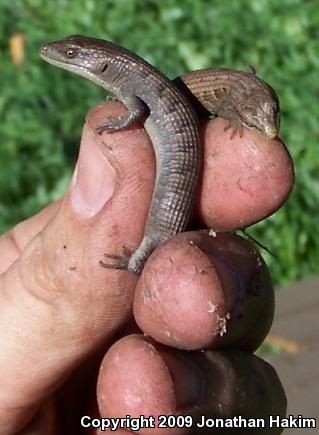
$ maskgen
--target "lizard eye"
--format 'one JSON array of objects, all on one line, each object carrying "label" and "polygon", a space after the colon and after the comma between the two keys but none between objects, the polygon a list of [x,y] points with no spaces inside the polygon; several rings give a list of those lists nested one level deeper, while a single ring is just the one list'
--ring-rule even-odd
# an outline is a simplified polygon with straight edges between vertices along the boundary
[{"label": "lizard eye", "polygon": [[102,73],[105,72],[108,67],[108,64],[106,63],[102,66],[101,71]]},{"label": "lizard eye", "polygon": [[77,53],[76,54],[76,50],[72,49],[66,49],[65,51],[65,55],[69,58],[73,58],[75,57]]}]

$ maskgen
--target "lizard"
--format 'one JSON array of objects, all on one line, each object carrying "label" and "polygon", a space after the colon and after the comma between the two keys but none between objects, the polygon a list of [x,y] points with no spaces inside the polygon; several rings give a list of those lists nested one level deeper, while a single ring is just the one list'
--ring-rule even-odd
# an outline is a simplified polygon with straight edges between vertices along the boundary
[{"label": "lizard", "polygon": [[272,87],[267,83],[258,77],[254,68],[250,64],[244,72],[226,68],[211,68],[199,70],[184,74],[176,79],[172,82],[187,95],[195,108],[204,119],[211,116],[219,116],[228,120],[228,124],[225,128],[225,130],[232,128],[231,138],[238,132],[242,137],[244,127],[249,129],[253,129],[259,132],[265,137],[269,139],[273,139],[278,135],[280,123],[280,108],[278,96]]},{"label": "lizard", "polygon": [[109,118],[96,129],[98,133],[120,131],[138,121],[144,121],[144,126],[152,141],[156,160],[156,176],[153,194],[146,222],[142,241],[132,254],[125,252],[121,255],[105,254],[106,258],[113,259],[111,263],[99,262],[101,267],[127,270],[139,276],[147,259],[156,247],[174,235],[185,230],[193,211],[199,184],[202,161],[202,150],[199,129],[199,116],[206,112],[225,117],[229,123],[226,128],[233,128],[232,136],[238,131],[242,135],[242,127],[255,128],[267,137],[272,138],[277,135],[279,126],[279,103],[275,93],[270,86],[256,76],[252,70],[241,72],[225,69],[202,70],[186,74],[172,82],[153,66],[131,51],[110,41],[85,36],[75,35],[40,46],[40,54],[43,59],[54,65],[84,77],[111,92],[127,106],[128,114],[115,118]]}]

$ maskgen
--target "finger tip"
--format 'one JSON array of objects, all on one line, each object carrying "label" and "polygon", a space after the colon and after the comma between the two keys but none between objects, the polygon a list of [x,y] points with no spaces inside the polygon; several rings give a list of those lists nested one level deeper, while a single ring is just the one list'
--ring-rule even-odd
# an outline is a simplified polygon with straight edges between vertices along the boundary
[{"label": "finger tip", "polygon": [[209,343],[214,329],[215,316],[210,315],[209,311],[214,299],[215,305],[221,303],[222,296],[219,279],[210,268],[210,262],[198,251],[182,236],[160,246],[148,261],[136,289],[133,307],[134,314],[139,327],[145,332],[161,343],[183,349],[195,349],[203,347]]},{"label": "finger tip", "polygon": [[237,135],[231,140],[229,132],[224,132],[225,120],[218,118],[206,126],[204,132],[205,149],[204,154],[204,168],[200,200],[199,205],[201,218],[210,227],[226,230],[231,230],[235,228],[244,228],[268,216],[278,209],[288,198],[293,186],[294,178],[293,162],[287,149],[278,138],[271,140],[267,139],[259,133],[252,130],[245,129],[242,139]]},{"label": "finger tip", "polygon": [[[268,331],[273,316],[273,291],[270,279],[262,259],[247,241],[231,234],[219,234],[214,238],[207,238],[207,233],[185,233],[159,247],[149,260],[137,285],[133,307],[135,318],[140,328],[161,343],[182,349],[191,349],[227,347],[236,345],[244,349],[256,349]],[[249,332],[254,325],[254,334]],[[241,258],[247,259],[244,263]]]},{"label": "finger tip", "polygon": [[129,414],[132,416],[146,415],[172,414],[175,410],[175,399],[173,383],[169,370],[154,346],[141,335],[130,335],[116,342],[108,351],[102,363],[100,371],[97,390],[99,407],[101,415],[110,416],[125,416]]}]

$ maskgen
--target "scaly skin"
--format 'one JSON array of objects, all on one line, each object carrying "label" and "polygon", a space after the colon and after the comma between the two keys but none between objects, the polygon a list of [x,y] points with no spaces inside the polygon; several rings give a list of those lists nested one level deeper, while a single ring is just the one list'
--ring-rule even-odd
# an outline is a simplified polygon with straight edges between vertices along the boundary
[{"label": "scaly skin", "polygon": [[126,116],[108,119],[106,123],[97,128],[97,132],[122,130],[135,122],[146,118],[144,125],[153,143],[156,159],[156,177],[153,195],[145,227],[143,240],[133,254],[115,255],[104,254],[114,261],[110,264],[99,262],[105,268],[126,269],[136,274],[140,274],[148,257],[157,246],[174,235],[185,230],[192,213],[199,183],[202,153],[200,141],[197,112],[207,111],[226,118],[233,129],[232,135],[238,131],[242,134],[242,127],[255,128],[270,139],[278,133],[279,113],[278,100],[273,90],[264,82],[251,72],[239,72],[225,69],[197,71],[183,76],[172,82],[144,60],[128,50],[108,41],[81,36],[71,36],[58,41],[43,45],[40,51],[42,58],[52,64],[80,75],[111,91],[127,106],[128,112]]},{"label": "scaly skin", "polygon": [[[194,96],[209,113],[226,118],[229,122],[229,127],[233,127],[233,136],[238,130],[241,135],[243,127],[255,129],[261,133],[267,138],[271,139],[277,136],[279,130],[280,118],[279,100],[274,90],[265,82],[255,75],[254,71],[251,67],[246,71],[237,71],[224,68],[200,70],[185,74],[174,81],[181,89],[184,83],[192,94],[190,98]],[[192,105],[196,105],[195,101]]]}]

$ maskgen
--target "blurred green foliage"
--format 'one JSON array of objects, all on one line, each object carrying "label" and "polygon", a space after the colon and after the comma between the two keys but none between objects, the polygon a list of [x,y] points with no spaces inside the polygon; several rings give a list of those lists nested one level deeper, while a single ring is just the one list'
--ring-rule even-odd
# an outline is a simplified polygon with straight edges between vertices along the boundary
[{"label": "blurred green foliage", "polygon": [[[0,0],[0,213],[0,228],[1,232],[20,220],[32,215],[64,192],[70,175],[81,132],[81,127],[86,111],[106,94],[95,85],[42,62],[37,53],[41,43],[73,34],[84,34],[112,40],[135,51],[172,78],[185,71],[212,66],[225,66],[243,70],[248,63],[254,65],[259,75],[271,84],[278,92],[282,108],[282,124],[281,135],[287,144],[296,164],[296,185],[289,201],[284,208],[263,222],[250,229],[250,233],[277,255],[276,259],[266,255],[276,283],[288,282],[319,270],[319,236],[318,231],[319,177],[318,141],[319,97],[319,2],[315,0],[182,0],[88,0],[44,2],[40,0]],[[19,67],[13,65],[9,50],[9,38],[16,33],[23,34],[27,42],[25,63]]]}]

